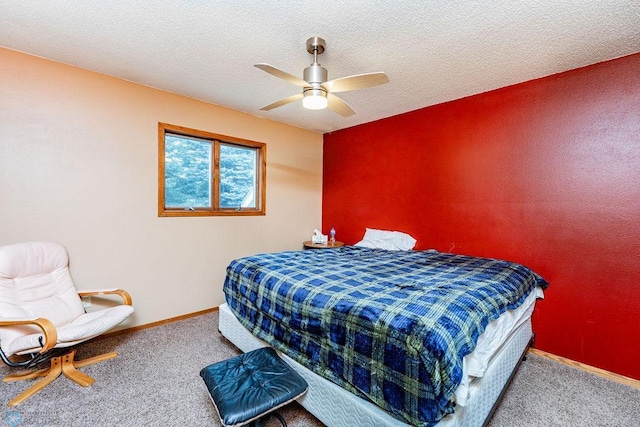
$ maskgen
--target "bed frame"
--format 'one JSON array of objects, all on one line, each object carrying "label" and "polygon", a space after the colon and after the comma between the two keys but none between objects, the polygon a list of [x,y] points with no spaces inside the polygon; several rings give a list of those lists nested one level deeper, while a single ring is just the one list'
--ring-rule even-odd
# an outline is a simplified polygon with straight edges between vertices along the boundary
[{"label": "bed frame", "polygon": [[[470,397],[465,407],[456,406],[454,414],[448,415],[438,423],[438,427],[469,427],[486,425],[498,404],[500,399],[519,364],[524,357],[533,338],[530,316],[522,325],[513,332],[493,357],[484,376],[473,381],[470,386]],[[284,360],[292,366],[309,384],[309,390],[298,402],[327,426],[334,427],[368,426],[387,427],[408,426],[385,412],[372,403],[357,396],[311,371],[287,356],[281,353]],[[250,333],[236,318],[226,303],[219,307],[219,331],[244,353],[268,345]]]}]

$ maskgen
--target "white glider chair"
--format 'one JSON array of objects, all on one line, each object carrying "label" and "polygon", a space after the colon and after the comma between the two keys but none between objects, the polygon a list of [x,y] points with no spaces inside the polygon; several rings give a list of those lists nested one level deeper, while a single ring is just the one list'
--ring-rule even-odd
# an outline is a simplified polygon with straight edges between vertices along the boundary
[{"label": "white glider chair", "polygon": [[[77,291],[70,276],[67,251],[61,244],[49,242],[29,242],[9,245],[0,247],[0,357],[7,366],[29,369],[48,361],[50,366],[8,376],[2,381],[7,382],[44,377],[9,402],[9,406],[16,406],[42,389],[62,374],[84,387],[93,383],[95,379],[75,369],[116,357],[116,351],[79,361],[74,360],[76,345],[100,335],[113,328],[133,313],[131,297],[127,292],[119,289]],[[123,304],[88,313],[84,309],[80,296],[94,296],[116,294],[122,298]]]}]

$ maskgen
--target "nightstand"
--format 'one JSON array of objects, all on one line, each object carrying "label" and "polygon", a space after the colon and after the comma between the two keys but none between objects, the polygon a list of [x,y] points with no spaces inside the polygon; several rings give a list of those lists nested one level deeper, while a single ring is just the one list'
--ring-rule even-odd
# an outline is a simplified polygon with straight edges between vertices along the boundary
[{"label": "nightstand", "polygon": [[326,244],[320,244],[314,243],[313,244],[311,240],[307,241],[303,241],[303,248],[306,249],[331,249],[340,247],[344,246],[344,242],[338,241],[332,242],[334,243],[329,242],[325,245]]}]

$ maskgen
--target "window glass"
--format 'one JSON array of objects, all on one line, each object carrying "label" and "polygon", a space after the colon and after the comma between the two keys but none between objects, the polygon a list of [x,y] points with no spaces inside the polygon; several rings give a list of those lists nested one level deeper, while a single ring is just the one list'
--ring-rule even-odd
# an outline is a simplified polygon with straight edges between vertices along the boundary
[{"label": "window glass", "polygon": [[165,138],[165,206],[169,208],[185,208],[189,209],[207,207],[211,206],[211,141],[166,133]]},{"label": "window glass", "polygon": [[243,147],[222,143],[220,145],[220,185],[219,189],[220,197],[220,208],[256,208],[256,170],[257,150],[252,148]]}]

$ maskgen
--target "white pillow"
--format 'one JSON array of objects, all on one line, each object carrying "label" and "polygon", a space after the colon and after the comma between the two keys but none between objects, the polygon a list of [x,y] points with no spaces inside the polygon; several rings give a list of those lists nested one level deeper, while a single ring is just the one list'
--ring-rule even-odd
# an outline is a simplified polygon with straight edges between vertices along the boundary
[{"label": "white pillow", "polygon": [[417,241],[412,237],[405,233],[397,231],[390,231],[366,228],[365,234],[362,240],[354,245],[357,246],[390,250],[401,250],[405,251],[413,249]]}]

